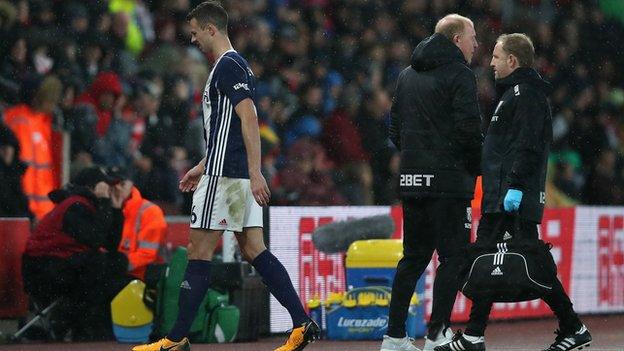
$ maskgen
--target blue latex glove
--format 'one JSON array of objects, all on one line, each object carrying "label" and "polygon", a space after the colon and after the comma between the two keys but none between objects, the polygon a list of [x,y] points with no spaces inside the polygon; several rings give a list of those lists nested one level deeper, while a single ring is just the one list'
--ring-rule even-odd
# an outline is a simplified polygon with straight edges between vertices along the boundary
[{"label": "blue latex glove", "polygon": [[508,190],[504,199],[504,203],[503,203],[505,211],[510,212],[518,211],[522,199],[523,193],[522,191],[514,189],[508,189]]}]

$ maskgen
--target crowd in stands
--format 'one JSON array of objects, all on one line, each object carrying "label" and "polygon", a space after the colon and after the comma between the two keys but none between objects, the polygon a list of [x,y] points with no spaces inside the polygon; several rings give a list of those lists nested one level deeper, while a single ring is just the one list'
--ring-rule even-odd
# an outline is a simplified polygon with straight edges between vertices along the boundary
[{"label": "crowd in stands", "polygon": [[[525,32],[533,38],[537,50],[536,69],[556,87],[552,95],[554,139],[549,176],[549,205],[594,204],[624,204],[624,106],[623,73],[624,27],[620,9],[610,1],[534,0],[454,0],[436,1],[414,0],[223,0],[229,15],[229,33],[234,48],[247,58],[257,79],[256,101],[261,127],[263,170],[272,190],[273,205],[397,204],[398,152],[386,137],[391,99],[398,74],[409,65],[411,52],[419,41],[431,34],[436,21],[445,14],[456,12],[473,19],[480,45],[473,59],[485,129],[498,97],[489,65],[495,40],[502,32]],[[214,58],[203,54],[191,44],[185,16],[198,0],[112,0],[104,1],[0,0],[0,112],[3,117],[0,171],[0,185],[7,186],[7,180],[25,172],[23,188],[35,217],[46,211],[45,195],[51,185],[41,189],[29,184],[36,170],[38,183],[60,185],[59,171],[54,165],[58,130],[70,133],[71,174],[91,165],[116,166],[132,170],[132,179],[145,198],[162,204],[167,213],[189,213],[189,199],[176,189],[180,177],[205,154],[200,98]]]}]

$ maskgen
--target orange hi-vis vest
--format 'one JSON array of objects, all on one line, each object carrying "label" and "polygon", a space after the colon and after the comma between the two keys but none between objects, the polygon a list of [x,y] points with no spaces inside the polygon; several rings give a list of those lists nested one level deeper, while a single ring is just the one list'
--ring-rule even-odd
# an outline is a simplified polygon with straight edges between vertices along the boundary
[{"label": "orange hi-vis vest", "polygon": [[164,244],[167,227],[163,212],[160,207],[143,198],[137,188],[133,187],[130,197],[126,201],[123,206],[124,223],[123,227],[122,238],[119,247],[119,251],[123,253],[128,257],[129,263],[129,273],[134,276],[140,279],[144,278],[146,267],[152,263],[161,263],[162,259],[159,255],[159,248]]},{"label": "orange hi-vis vest", "polygon": [[480,209],[481,207],[481,203],[483,195],[482,182],[482,176],[478,176],[476,180],[475,189],[475,191],[473,199],[471,202],[471,207],[474,209]]},{"label": "orange hi-vis vest", "polygon": [[47,197],[48,193],[58,187],[58,177],[54,174],[52,135],[52,120],[51,116],[35,111],[29,105],[21,104],[5,110],[4,117],[5,123],[14,133],[19,141],[21,150],[21,160],[28,165],[22,181],[23,190],[29,201],[29,208],[36,218],[40,219],[54,208],[54,203]]}]

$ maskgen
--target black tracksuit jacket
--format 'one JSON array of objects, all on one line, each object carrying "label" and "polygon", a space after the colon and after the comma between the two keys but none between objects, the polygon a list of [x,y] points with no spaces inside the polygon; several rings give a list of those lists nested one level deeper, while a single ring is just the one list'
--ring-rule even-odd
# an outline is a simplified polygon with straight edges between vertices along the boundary
[{"label": "black tracksuit jacket", "polygon": [[545,200],[545,185],[547,162],[552,136],[551,110],[546,96],[551,90],[550,84],[542,79],[534,69],[520,67],[508,76],[496,82],[498,91],[501,97],[490,122],[484,143],[482,158],[483,182],[482,212],[487,213],[503,212],[503,200],[509,188],[521,190],[523,194],[519,212],[522,219],[534,222],[541,222]]},{"label": "black tracksuit jacket", "polygon": [[435,34],[420,42],[411,56],[411,65],[400,73],[393,99],[390,130],[390,138],[401,152],[401,165],[400,188],[402,196],[415,198],[438,197],[469,199],[473,197],[476,174],[480,174],[480,166],[482,139],[480,128],[481,119],[477,99],[477,91],[475,75],[468,66],[460,50],[452,42],[442,35]]}]

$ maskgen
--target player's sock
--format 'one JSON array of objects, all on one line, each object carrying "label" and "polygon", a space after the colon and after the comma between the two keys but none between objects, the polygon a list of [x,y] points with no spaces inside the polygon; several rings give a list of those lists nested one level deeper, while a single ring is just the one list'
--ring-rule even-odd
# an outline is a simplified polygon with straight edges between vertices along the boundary
[{"label": "player's sock", "polygon": [[181,285],[178,303],[179,310],[176,322],[168,335],[168,339],[174,341],[179,341],[188,335],[190,328],[195,317],[199,306],[203,300],[209,286],[209,282],[211,262],[204,260],[189,260],[185,273],[183,281]]},{"label": "player's sock", "polygon": [[309,319],[292,284],[291,280],[285,268],[281,263],[268,249],[261,253],[253,260],[252,264],[262,277],[269,290],[278,301],[283,306],[287,309],[292,319],[293,327],[297,327],[304,323]]}]

